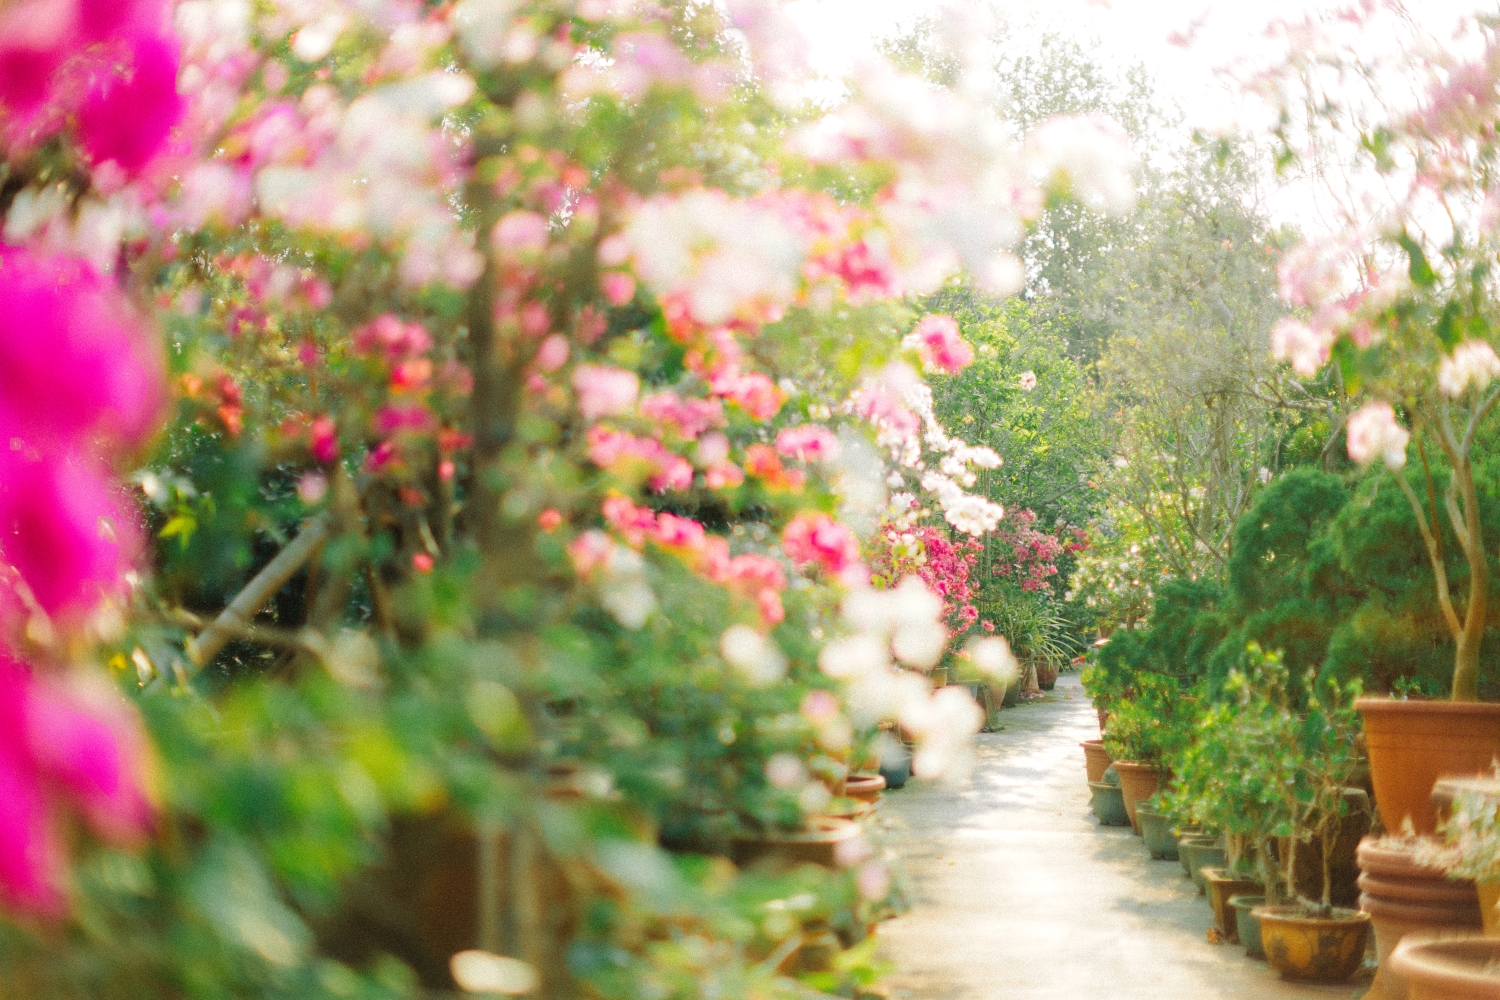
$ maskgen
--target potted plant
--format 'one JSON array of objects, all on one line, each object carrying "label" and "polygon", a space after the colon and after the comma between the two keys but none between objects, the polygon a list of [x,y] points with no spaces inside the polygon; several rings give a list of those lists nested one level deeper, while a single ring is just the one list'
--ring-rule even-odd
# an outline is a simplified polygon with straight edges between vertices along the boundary
[{"label": "potted plant", "polygon": [[1321,899],[1315,903],[1298,896],[1287,906],[1267,904],[1252,911],[1258,922],[1267,959],[1283,977],[1329,983],[1346,981],[1362,964],[1370,927],[1369,914],[1332,906],[1331,857],[1348,801],[1345,790],[1360,761],[1356,741],[1360,722],[1354,705],[1359,685],[1346,688],[1331,680],[1318,685],[1311,670],[1303,680],[1307,693],[1306,712],[1299,717],[1293,752],[1298,756],[1295,780],[1284,786],[1286,807],[1290,809],[1295,823],[1282,871],[1289,884],[1293,884],[1298,843],[1316,839],[1322,851]]},{"label": "potted plant", "polygon": [[1191,691],[1184,691],[1176,680],[1155,674],[1142,674],[1136,678],[1134,696],[1115,703],[1104,737],[1105,748],[1114,759],[1126,805],[1135,833],[1140,834],[1136,811],[1137,805],[1156,793],[1171,763],[1176,760],[1186,746],[1197,707],[1197,695]]},{"label": "potted plant", "polygon": [[1473,880],[1476,886],[1486,936],[1500,938],[1500,842],[1500,779],[1444,780],[1438,787],[1448,786],[1452,790],[1451,808],[1437,828],[1444,839],[1440,845],[1426,839],[1417,845],[1416,856],[1418,862],[1443,868],[1451,878]]}]

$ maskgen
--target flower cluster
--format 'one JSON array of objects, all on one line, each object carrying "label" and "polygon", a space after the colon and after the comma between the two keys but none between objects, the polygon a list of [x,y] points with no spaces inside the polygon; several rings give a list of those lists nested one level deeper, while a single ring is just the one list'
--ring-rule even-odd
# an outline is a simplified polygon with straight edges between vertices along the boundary
[{"label": "flower cluster", "polygon": [[1058,573],[1056,561],[1066,550],[1081,551],[1084,541],[1075,535],[1074,540],[1066,545],[1057,537],[1035,528],[1036,516],[1031,510],[1011,511],[1011,515],[992,535],[992,550],[996,555],[991,571],[994,575],[1006,578],[1028,591],[1038,591],[1048,586],[1048,581]]},{"label": "flower cluster", "polygon": [[102,601],[117,604],[140,538],[133,514],[124,504],[109,468],[110,458],[145,441],[160,415],[163,399],[160,362],[148,345],[146,332],[110,280],[79,259],[38,256],[23,248],[0,248],[0,436],[12,443],[0,456],[0,557],[8,567],[3,579],[3,663],[0,667],[0,777],[7,806],[0,813],[0,886],[19,904],[48,907],[58,904],[61,852],[54,813],[66,802],[76,802],[100,834],[120,836],[141,831],[150,816],[139,783],[137,746],[130,736],[129,710],[94,695],[85,697],[56,675],[67,660],[63,638],[86,627]]},{"label": "flower cluster", "polygon": [[[968,632],[979,620],[979,612],[974,603],[978,591],[970,581],[970,573],[984,547],[979,541],[952,541],[942,529],[929,525],[908,527],[897,522],[887,521],[880,526],[871,558],[872,581],[879,587],[889,587],[907,576],[918,576],[943,602],[943,619],[951,635],[960,636]],[[994,626],[985,621],[981,626],[991,632]]]}]

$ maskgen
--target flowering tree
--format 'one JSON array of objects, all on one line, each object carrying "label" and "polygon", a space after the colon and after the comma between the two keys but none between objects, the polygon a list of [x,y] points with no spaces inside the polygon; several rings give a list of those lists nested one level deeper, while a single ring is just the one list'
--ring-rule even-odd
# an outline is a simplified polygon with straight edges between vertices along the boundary
[{"label": "flowering tree", "polygon": [[[1456,643],[1453,698],[1477,699],[1479,652],[1488,613],[1491,585],[1471,458],[1476,432],[1500,396],[1489,384],[1500,372],[1489,314],[1495,293],[1492,264],[1495,197],[1490,179],[1497,152],[1493,131],[1495,23],[1483,18],[1466,20],[1450,42],[1431,37],[1396,1],[1366,5],[1338,18],[1313,17],[1280,26],[1289,46],[1286,61],[1249,77],[1280,110],[1280,163],[1303,170],[1319,183],[1335,224],[1288,253],[1280,268],[1281,295],[1299,313],[1282,321],[1272,334],[1276,353],[1307,377],[1332,360],[1346,389],[1366,400],[1347,420],[1348,454],[1357,462],[1401,470],[1413,440],[1426,478],[1426,497],[1398,474],[1426,543],[1444,619]],[[1441,505],[1469,570],[1465,594],[1455,594],[1448,578],[1438,502],[1427,447],[1434,446],[1452,473]],[[1411,100],[1394,104],[1390,94],[1411,94]],[[1349,165],[1335,176],[1325,164]]]},{"label": "flowering tree", "polygon": [[[0,886],[13,907],[85,914],[69,951],[18,925],[15,961],[37,994],[399,996],[430,989],[602,996],[802,995],[785,970],[813,925],[852,945],[887,897],[889,874],[859,841],[841,853],[838,872],[741,871],[700,857],[799,826],[828,801],[826,782],[890,718],[918,740],[917,773],[940,774],[981,721],[967,696],[895,667],[935,664],[947,643],[941,600],[915,578],[876,592],[855,525],[881,511],[888,483],[927,494],[954,530],[980,536],[1003,512],[968,489],[999,456],[947,435],[913,366],[956,372],[973,357],[949,318],[902,319],[901,302],[964,270],[992,290],[1014,290],[1021,269],[1009,250],[1048,199],[1070,190],[1098,207],[1123,207],[1131,179],[1116,135],[1096,120],[1060,119],[1018,145],[987,109],[983,47],[959,46],[966,85],[941,93],[877,60],[860,66],[846,103],[827,115],[798,114],[803,48],[770,0],[640,7],[606,0],[460,0],[459,4],[303,2],[33,0],[0,13],[0,105],[7,173],[0,273],[0,415],[10,439],[3,485],[4,643]],[[806,370],[799,330],[829,341],[827,397],[779,376]],[[141,853],[115,853],[60,835],[69,814]],[[858,959],[803,970],[825,986],[869,971]],[[136,707],[92,691],[105,673],[86,664],[112,663]],[[128,498],[116,476],[141,462]],[[472,906],[445,888],[474,886]]]}]

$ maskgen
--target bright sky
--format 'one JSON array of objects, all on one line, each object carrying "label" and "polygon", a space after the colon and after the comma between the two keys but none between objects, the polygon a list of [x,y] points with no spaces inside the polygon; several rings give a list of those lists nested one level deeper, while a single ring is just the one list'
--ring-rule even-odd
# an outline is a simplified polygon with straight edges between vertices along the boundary
[{"label": "bright sky", "polygon": [[[1067,33],[1085,42],[1099,41],[1102,56],[1126,65],[1142,62],[1155,74],[1162,97],[1180,104],[1192,125],[1213,126],[1225,123],[1227,101],[1214,76],[1214,69],[1240,56],[1263,50],[1265,28],[1274,18],[1296,19],[1311,9],[1349,6],[1352,0],[1182,0],[994,0],[994,8],[1016,28]],[[815,63],[833,76],[880,37],[889,35],[938,6],[936,0],[793,0],[788,11],[804,26],[813,42]],[[1430,31],[1451,23],[1460,15],[1482,9],[1498,10],[1494,0],[1408,0]],[[1168,42],[1171,34],[1191,34],[1194,43],[1186,48]]]}]

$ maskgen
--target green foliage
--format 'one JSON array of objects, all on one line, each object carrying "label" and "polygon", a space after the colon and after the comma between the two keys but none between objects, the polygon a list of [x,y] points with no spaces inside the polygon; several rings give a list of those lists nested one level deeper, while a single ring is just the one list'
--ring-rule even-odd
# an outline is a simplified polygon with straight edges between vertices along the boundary
[{"label": "green foliage", "polygon": [[1116,760],[1136,762],[1162,768],[1174,767],[1190,745],[1202,694],[1201,688],[1184,686],[1172,678],[1151,674],[1137,676],[1129,694],[1109,706],[1110,716],[1104,732],[1104,746]]},{"label": "green foliage", "polygon": [[1224,628],[1218,608],[1222,593],[1216,584],[1205,581],[1171,580],[1159,587],[1147,627],[1116,631],[1095,654],[1095,661],[1084,681],[1087,692],[1097,700],[1106,700],[1113,694],[1135,692],[1145,681],[1163,677],[1184,685],[1193,685],[1204,678],[1210,653],[1223,637]]}]

